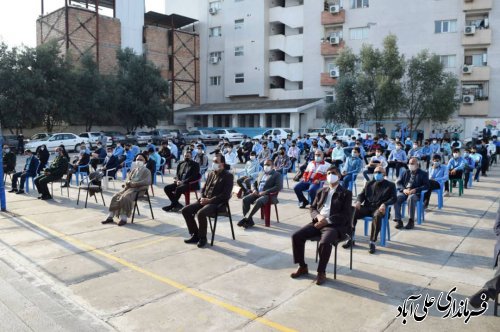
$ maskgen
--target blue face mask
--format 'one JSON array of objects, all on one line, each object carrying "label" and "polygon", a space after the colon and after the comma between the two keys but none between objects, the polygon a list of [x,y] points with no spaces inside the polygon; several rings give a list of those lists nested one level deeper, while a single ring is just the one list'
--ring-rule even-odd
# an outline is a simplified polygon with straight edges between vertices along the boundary
[{"label": "blue face mask", "polygon": [[382,181],[384,179],[384,175],[381,173],[375,173],[374,175],[374,179],[377,181]]}]

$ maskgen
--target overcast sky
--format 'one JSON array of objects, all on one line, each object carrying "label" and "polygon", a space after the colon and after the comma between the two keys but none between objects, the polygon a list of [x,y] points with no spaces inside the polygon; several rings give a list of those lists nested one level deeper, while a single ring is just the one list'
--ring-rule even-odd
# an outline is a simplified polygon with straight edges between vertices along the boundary
[{"label": "overcast sky", "polygon": [[[36,20],[41,12],[41,0],[0,0],[0,42],[5,42],[9,47],[24,45],[32,47],[36,46]],[[165,13],[165,0],[146,0],[146,11],[155,11]],[[45,13],[50,12],[64,6],[65,0],[45,0]],[[190,3],[176,8],[177,12],[182,15],[189,15],[189,8],[198,0],[184,0],[183,3]]]}]

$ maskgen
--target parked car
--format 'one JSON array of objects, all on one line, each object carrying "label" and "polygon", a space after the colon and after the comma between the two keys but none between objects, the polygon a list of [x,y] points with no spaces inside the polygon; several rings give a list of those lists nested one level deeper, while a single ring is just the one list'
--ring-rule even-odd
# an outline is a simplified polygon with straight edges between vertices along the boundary
[{"label": "parked car", "polygon": [[12,152],[16,153],[18,144],[17,135],[4,135],[2,141],[3,145],[8,145]]},{"label": "parked car", "polygon": [[[101,136],[101,132],[85,132],[79,134],[79,137],[86,138],[88,139],[89,143],[91,148],[96,146],[97,142],[99,141]],[[107,146],[112,146],[111,137],[108,136],[110,135],[106,135],[107,139]]]},{"label": "parked car", "polygon": [[35,152],[37,148],[42,145],[45,144],[51,152],[57,147],[62,144],[64,145],[67,151],[77,151],[82,143],[90,146],[89,139],[84,137],[80,137],[72,133],[54,133],[53,135],[45,140],[32,141],[25,145],[25,149],[29,149]]},{"label": "parked car", "polygon": [[185,135],[185,139],[187,143],[191,142],[191,141],[200,139],[205,143],[210,143],[217,144],[219,140],[219,137],[214,132],[207,130],[194,130],[189,132]]},{"label": "parked car", "polygon": [[157,145],[161,144],[161,142],[174,138],[176,135],[171,131],[167,129],[159,129],[151,131],[151,132],[153,143]]},{"label": "parked car", "polygon": [[126,134],[126,139],[132,139],[136,141],[138,146],[142,145],[146,145],[148,141],[148,140],[152,139],[152,136],[150,132],[140,131],[134,131]]},{"label": "parked car", "polygon": [[362,129],[358,128],[345,128],[343,129],[338,130],[333,134],[337,136],[337,138],[342,140],[346,142],[350,140],[351,137],[358,137],[358,134],[361,134],[361,138],[366,140],[368,136],[370,136],[374,139],[375,135],[367,132]]},{"label": "parked car", "polygon": [[327,128],[312,128],[314,129],[309,129],[307,133],[311,138],[316,137],[324,134],[328,136],[332,136],[333,135],[333,131]]},{"label": "parked car", "polygon": [[[123,144],[125,144],[127,140],[125,135],[123,133],[116,131],[105,131],[104,133],[108,138],[108,142],[110,141],[112,142],[112,146],[114,146],[119,142]],[[136,144],[135,140],[134,143],[135,144]]]},{"label": "parked car", "polygon": [[46,133],[38,133],[31,136],[31,137],[25,140],[25,143],[32,142],[30,141],[43,140],[47,139],[53,134]]},{"label": "parked car", "polygon": [[214,131],[214,134],[218,135],[219,139],[222,138],[227,139],[231,142],[241,142],[245,137],[245,135],[236,131],[232,129],[219,129]]},{"label": "parked car", "polygon": [[287,138],[287,134],[292,134],[292,139],[295,139],[299,136],[293,132],[290,128],[274,128],[272,129],[266,130],[263,134],[254,136],[253,138],[256,139],[260,139],[262,136],[267,135],[272,135],[274,140],[279,140],[282,138]]}]

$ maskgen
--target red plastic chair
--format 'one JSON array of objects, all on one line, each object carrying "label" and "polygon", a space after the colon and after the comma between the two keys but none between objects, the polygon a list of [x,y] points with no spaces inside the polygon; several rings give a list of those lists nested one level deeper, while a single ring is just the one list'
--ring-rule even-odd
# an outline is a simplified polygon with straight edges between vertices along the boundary
[{"label": "red plastic chair", "polygon": [[185,199],[185,206],[188,206],[190,203],[190,193],[193,192],[194,192],[197,200],[199,199],[198,196],[198,187],[201,186],[201,178],[202,180],[201,176],[199,180],[193,181],[188,184],[188,191],[187,189],[184,193]]},{"label": "red plastic chair", "polygon": [[275,196],[277,197],[279,193],[275,192],[276,193],[270,193],[269,195],[269,199],[268,203],[262,206],[261,209],[261,219],[264,219],[266,227],[270,227],[271,207],[271,205],[275,205],[275,211],[277,219],[277,223],[279,223],[279,217],[278,213],[277,204],[276,203],[272,203],[272,197]]}]

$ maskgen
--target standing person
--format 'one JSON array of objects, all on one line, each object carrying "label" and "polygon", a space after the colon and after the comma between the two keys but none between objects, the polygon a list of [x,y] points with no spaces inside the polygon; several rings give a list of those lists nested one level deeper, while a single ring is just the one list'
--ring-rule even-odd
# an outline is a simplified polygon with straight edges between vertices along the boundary
[{"label": "standing person", "polygon": [[24,136],[21,132],[17,137],[18,144],[17,145],[17,150],[16,152],[21,155],[24,153]]},{"label": "standing person", "polygon": [[485,126],[487,127],[483,128],[482,132],[482,136],[483,140],[485,139],[489,140],[491,137],[492,133],[491,132],[491,128],[490,130],[489,126]]},{"label": "standing person", "polygon": [[[38,159],[33,154],[30,149],[25,151],[26,161],[23,171],[15,173],[12,178],[12,189],[8,192],[15,192],[18,194],[24,194],[24,188],[25,182],[27,177],[35,177],[37,174]],[[19,190],[17,188],[17,182],[20,177],[20,181]]]},{"label": "standing person", "polygon": [[336,167],[330,166],[326,174],[328,185],[320,189],[313,202],[310,209],[312,222],[303,227],[292,235],[292,240],[294,263],[299,265],[297,271],[291,274],[291,278],[297,278],[308,274],[308,267],[304,260],[305,242],[309,239],[320,236],[318,251],[319,253],[319,260],[315,282],[318,285],[322,285],[326,280],[326,269],[332,250],[332,243],[340,241],[343,234],[345,234],[349,231],[352,213],[352,193],[339,185],[340,177],[340,173]]},{"label": "standing person", "polygon": [[324,161],[323,152],[318,148],[315,152],[315,159],[308,164],[300,181],[300,182],[295,185],[294,191],[298,199],[299,203],[301,203],[300,208],[306,208],[307,205],[310,204],[303,194],[304,191],[309,190],[309,194],[313,202],[316,195],[316,192],[320,189],[321,181],[325,181],[327,172],[330,166],[330,164]]},{"label": "standing person", "polygon": [[472,132],[472,144],[475,145],[477,144],[479,136],[479,129],[477,125]]},{"label": "standing person", "polygon": [[441,185],[447,183],[449,175],[449,171],[447,165],[441,164],[441,157],[439,154],[435,154],[432,159],[432,164],[428,171],[429,177],[429,188],[424,195],[424,208],[427,209],[430,199],[433,190],[441,189]]},{"label": "standing person", "polygon": [[48,150],[45,144],[44,144],[37,148],[36,153],[39,160],[39,165],[37,171],[38,176],[41,172],[47,165],[50,155]]},{"label": "standing person", "polygon": [[[207,243],[207,218],[216,214],[220,204],[227,203],[231,197],[233,185],[233,175],[227,169],[224,156],[218,152],[213,159],[212,167],[212,171],[208,174],[207,179],[201,191],[201,197],[198,202],[193,203],[183,208],[181,211],[191,237],[183,241],[188,244],[196,244],[200,248],[204,247]],[[198,226],[195,220],[198,219]]]},{"label": "standing person", "polygon": [[48,183],[53,182],[62,178],[68,171],[68,159],[64,155],[64,151],[62,147],[58,147],[56,150],[56,156],[50,165],[50,166],[44,169],[42,174],[35,178],[34,182],[38,192],[41,195],[37,198],[44,200],[53,199],[48,189]]},{"label": "standing person", "polygon": [[4,145],[3,150],[3,168],[4,174],[15,172],[16,162],[16,155],[13,153],[8,145]]},{"label": "standing person", "polygon": [[487,172],[489,164],[489,159],[488,152],[487,148],[488,140],[483,138],[478,146],[477,145],[476,151],[482,156],[481,163],[481,175],[485,177],[487,176],[486,172]]}]

